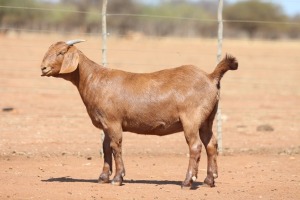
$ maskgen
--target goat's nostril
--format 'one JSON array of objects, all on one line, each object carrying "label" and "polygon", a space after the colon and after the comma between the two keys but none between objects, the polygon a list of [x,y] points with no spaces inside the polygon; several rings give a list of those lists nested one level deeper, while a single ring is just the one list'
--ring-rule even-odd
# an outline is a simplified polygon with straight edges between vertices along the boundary
[{"label": "goat's nostril", "polygon": [[41,70],[45,70],[46,68],[47,67],[42,67]]}]

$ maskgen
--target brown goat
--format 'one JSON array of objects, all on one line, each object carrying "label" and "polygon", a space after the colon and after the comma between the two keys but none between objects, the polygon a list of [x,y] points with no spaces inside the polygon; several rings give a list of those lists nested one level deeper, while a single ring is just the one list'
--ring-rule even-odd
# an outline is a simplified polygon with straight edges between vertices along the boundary
[{"label": "brown goat", "polygon": [[125,174],[125,170],[122,158],[122,132],[127,131],[141,134],[161,136],[183,131],[189,148],[189,164],[185,179],[181,187],[191,187],[197,176],[202,144],[205,146],[208,158],[207,176],[204,182],[210,186],[214,186],[214,179],[218,177],[217,166],[217,142],[212,131],[213,122],[218,106],[220,83],[221,78],[227,70],[235,70],[239,67],[236,59],[228,55],[219,63],[211,74],[206,73],[194,66],[188,65],[151,73],[132,73],[103,67],[90,60],[72,44],[82,41],[71,41],[69,42],[57,42],[48,49],[41,64],[42,76],[50,76],[62,78],[70,81],[76,86],[85,105],[93,124],[104,131],[105,137],[103,142],[104,160],[103,170],[99,178],[99,182],[107,183],[112,172],[112,155],[114,156],[116,171],[111,183],[121,185]]}]

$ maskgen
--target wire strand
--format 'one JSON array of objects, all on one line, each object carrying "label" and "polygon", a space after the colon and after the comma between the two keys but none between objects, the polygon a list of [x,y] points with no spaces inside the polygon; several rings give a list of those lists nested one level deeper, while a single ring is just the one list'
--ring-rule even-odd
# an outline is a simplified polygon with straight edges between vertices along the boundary
[{"label": "wire strand", "polygon": [[[167,19],[178,20],[203,21],[201,22],[213,22],[217,23],[219,21],[216,19],[204,19],[188,17],[178,17],[163,15],[155,15],[141,14],[121,13],[108,13],[107,16],[117,16],[122,17],[126,16],[131,17],[155,18]],[[61,9],[41,8],[36,8],[17,6],[5,6],[1,5],[0,8],[11,9],[23,9],[27,10],[46,11],[53,11],[66,12],[84,14],[93,14],[101,16],[100,11],[99,13],[95,12],[85,11],[71,10]],[[223,22],[226,23],[252,23],[273,24],[283,24],[296,25],[300,25],[300,23],[299,22],[281,21],[273,21],[253,20],[228,20],[224,19]]]}]

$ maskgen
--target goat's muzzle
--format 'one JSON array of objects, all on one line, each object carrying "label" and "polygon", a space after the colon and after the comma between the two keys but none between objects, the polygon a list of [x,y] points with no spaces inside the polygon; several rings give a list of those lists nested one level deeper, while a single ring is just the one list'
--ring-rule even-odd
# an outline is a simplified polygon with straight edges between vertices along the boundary
[{"label": "goat's muzzle", "polygon": [[43,76],[48,76],[48,75],[51,71],[51,67],[41,67],[42,74],[40,75]]}]

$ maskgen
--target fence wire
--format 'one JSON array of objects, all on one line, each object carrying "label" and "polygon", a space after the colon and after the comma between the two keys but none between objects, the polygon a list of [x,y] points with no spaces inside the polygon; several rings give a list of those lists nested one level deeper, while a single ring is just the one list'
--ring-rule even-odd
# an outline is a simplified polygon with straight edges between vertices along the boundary
[{"label": "fence wire", "polygon": [[[111,17],[127,17],[152,18],[156,18],[174,20],[183,20],[194,21],[209,22],[213,22],[217,23],[219,19],[204,19],[188,17],[180,17],[164,15],[149,15],[143,14],[123,13],[107,13],[106,16]],[[42,8],[36,8],[21,6],[8,6],[0,5],[0,8],[5,9],[13,9],[32,10],[37,11],[62,12],[69,13],[88,14],[97,15],[101,17],[101,14],[97,12],[85,11],[60,9]],[[229,20],[223,19],[224,24],[225,23],[250,23],[271,24],[279,24],[296,25],[300,25],[300,23],[298,22],[284,21],[277,21],[257,20],[238,20],[240,19],[233,20]]]}]

